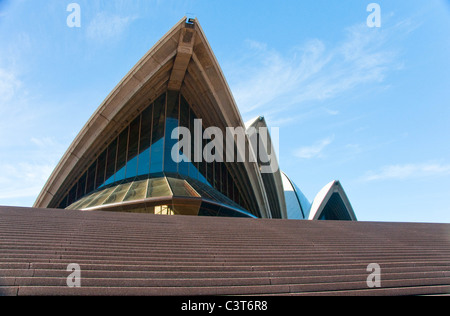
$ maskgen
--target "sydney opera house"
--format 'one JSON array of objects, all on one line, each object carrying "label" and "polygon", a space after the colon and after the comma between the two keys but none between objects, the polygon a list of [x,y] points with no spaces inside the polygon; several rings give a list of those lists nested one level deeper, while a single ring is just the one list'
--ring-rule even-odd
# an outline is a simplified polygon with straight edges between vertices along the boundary
[{"label": "sydney opera house", "polygon": [[[196,20],[182,19],[143,57],[107,97],[85,125],[57,166],[35,203],[34,207],[94,211],[99,210],[158,214],[324,220],[344,220],[357,221],[353,209],[339,181],[330,182],[311,203],[291,180],[279,169],[269,135],[265,146],[250,141],[251,133],[267,127],[264,117],[258,117],[249,122],[244,123],[226,80],[202,30]],[[193,135],[196,131],[195,121],[201,119],[203,132],[211,126],[217,127],[225,133],[227,127],[244,129],[244,146],[235,146],[236,155],[247,159],[219,161],[192,160],[174,161],[171,152],[177,140],[172,137],[172,131],[178,127],[187,128]],[[261,156],[261,150],[270,155],[272,164],[277,166],[272,172],[262,172],[262,162],[251,157]],[[200,139],[201,145],[207,145],[207,139]],[[188,150],[194,151],[195,143]]]},{"label": "sydney opera house", "polygon": [[[46,183],[32,208],[0,206],[0,296],[111,295],[158,296],[154,303],[179,311],[185,296],[254,295],[448,295],[450,291],[450,244],[448,224],[392,223],[358,221],[340,181],[331,181],[310,201],[292,180],[278,167],[276,131],[269,134],[266,121],[262,115],[244,123],[217,61],[197,20],[182,19],[135,65],[93,114],[68,149]],[[221,148],[219,134],[226,135],[231,129],[237,133]],[[179,296],[166,304],[159,296]],[[275,310],[273,303],[268,301],[263,306]],[[204,154],[210,149],[216,160]],[[230,305],[224,301],[221,305],[222,309]]]}]

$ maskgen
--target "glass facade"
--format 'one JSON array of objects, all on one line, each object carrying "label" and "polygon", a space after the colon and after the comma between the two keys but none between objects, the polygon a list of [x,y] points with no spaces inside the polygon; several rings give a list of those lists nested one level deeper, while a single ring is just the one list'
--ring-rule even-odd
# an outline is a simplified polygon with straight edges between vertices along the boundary
[{"label": "glass facade", "polygon": [[352,220],[344,203],[339,193],[333,193],[332,195],[326,204],[318,220],[352,221]]},{"label": "glass facade", "polygon": [[[103,149],[97,158],[85,171],[72,186],[59,204],[59,208],[65,208],[89,195],[93,204],[102,203],[110,201],[126,200],[130,187],[125,186],[119,190],[116,184],[123,182],[132,182],[136,187],[133,194],[139,194],[143,189],[133,180],[141,177],[152,178],[159,178],[167,173],[178,175],[198,181],[218,191],[245,209],[249,209],[247,202],[243,197],[226,163],[222,162],[207,163],[206,161],[194,162],[175,162],[171,156],[172,149],[179,140],[171,138],[172,130],[178,127],[187,127],[191,133],[191,160],[194,160],[194,121],[197,117],[183,96],[179,92],[168,91],[159,97],[146,108]],[[111,186],[117,187],[113,193],[105,190],[109,190]],[[183,148],[179,155],[186,156],[187,153],[181,152],[187,148]],[[97,195],[92,197],[91,193],[102,191]],[[108,196],[102,201],[103,193]]]},{"label": "glass facade", "polygon": [[[129,210],[133,212],[137,209],[143,212],[158,214],[164,214],[160,212],[162,206],[172,212],[164,215],[177,215],[175,214],[190,215],[240,217],[254,217],[239,205],[210,186],[200,181],[185,177],[184,178],[176,174],[172,174],[172,176],[166,176],[159,178],[150,178],[140,177],[129,180],[125,180],[103,189],[98,190],[85,196],[68,207],[68,209],[77,210],[93,210],[100,207],[112,211],[116,210],[125,211]],[[122,204],[122,202],[137,202],[137,206],[131,203],[127,204]],[[158,201],[152,202],[151,198],[159,198]]]}]

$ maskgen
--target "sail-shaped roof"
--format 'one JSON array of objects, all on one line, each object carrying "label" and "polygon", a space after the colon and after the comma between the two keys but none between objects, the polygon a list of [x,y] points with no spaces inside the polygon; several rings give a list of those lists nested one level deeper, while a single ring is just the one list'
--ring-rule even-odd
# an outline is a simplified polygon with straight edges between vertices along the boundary
[{"label": "sail-shaped roof", "polygon": [[309,216],[309,220],[339,220],[356,221],[357,219],[350,202],[340,182],[336,180],[329,183],[317,194],[312,204]]}]

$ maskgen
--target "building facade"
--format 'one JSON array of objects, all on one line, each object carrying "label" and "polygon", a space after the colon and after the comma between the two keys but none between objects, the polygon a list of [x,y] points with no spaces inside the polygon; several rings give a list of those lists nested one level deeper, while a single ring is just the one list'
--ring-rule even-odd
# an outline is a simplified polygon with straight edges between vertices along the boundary
[{"label": "building facade", "polygon": [[[107,97],[85,125],[62,158],[37,198],[34,207],[97,211],[139,212],[170,215],[187,215],[327,220],[356,220],[352,207],[340,183],[335,181],[325,187],[311,204],[291,180],[279,170],[269,134],[266,142],[253,142],[253,135],[257,135],[267,128],[264,118],[260,117],[244,124],[228,85],[201,27],[197,21],[183,18],[138,62]],[[229,159],[229,151],[227,147],[227,159],[209,160],[199,153],[217,138],[207,135],[212,126],[226,135],[230,127],[243,132],[232,135],[234,140],[239,138],[241,146],[234,144],[231,151],[234,159]],[[174,149],[181,138],[173,136],[174,130],[182,128],[191,136],[176,153],[180,160],[174,160]],[[259,157],[262,151],[276,167],[270,172],[261,171],[266,167]],[[225,147],[216,147],[212,150],[218,156],[225,157]]]}]

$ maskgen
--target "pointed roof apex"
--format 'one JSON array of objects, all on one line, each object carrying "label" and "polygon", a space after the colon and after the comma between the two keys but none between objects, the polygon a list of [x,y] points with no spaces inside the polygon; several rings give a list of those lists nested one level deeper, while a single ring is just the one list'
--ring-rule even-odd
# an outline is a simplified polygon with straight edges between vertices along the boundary
[{"label": "pointed roof apex", "polygon": [[334,220],[346,220],[357,221],[354,211],[346,194],[339,180],[334,180],[326,185],[317,195],[314,200],[312,204],[309,216],[309,220],[318,220],[328,215],[325,213],[331,212]]}]

